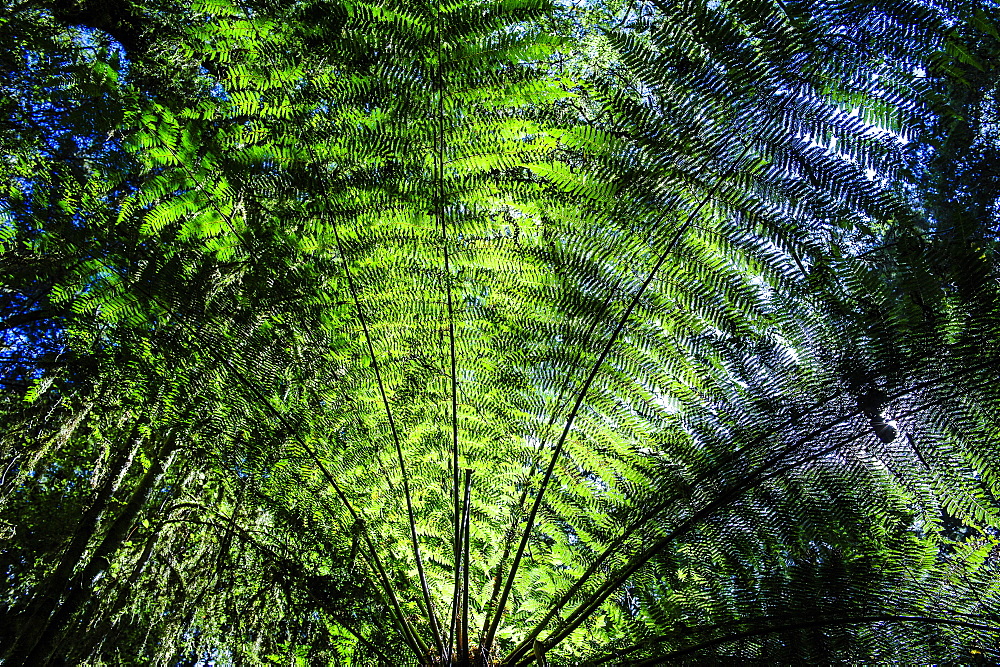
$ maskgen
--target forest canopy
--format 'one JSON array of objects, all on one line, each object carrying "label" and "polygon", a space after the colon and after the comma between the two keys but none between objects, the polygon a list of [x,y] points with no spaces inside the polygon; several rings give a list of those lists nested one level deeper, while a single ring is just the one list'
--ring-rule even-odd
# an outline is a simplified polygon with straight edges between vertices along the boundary
[{"label": "forest canopy", "polygon": [[697,663],[983,663],[1000,660],[1000,271],[998,263],[1000,11],[992,0],[0,0],[0,573],[0,662],[5,665],[639,665]]}]

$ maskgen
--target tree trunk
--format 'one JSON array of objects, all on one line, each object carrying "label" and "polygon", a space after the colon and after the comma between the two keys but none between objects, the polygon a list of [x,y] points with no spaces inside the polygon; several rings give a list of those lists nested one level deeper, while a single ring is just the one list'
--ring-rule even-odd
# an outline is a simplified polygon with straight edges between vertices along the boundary
[{"label": "tree trunk", "polygon": [[[110,556],[120,548],[138,517],[154,484],[166,469],[174,449],[176,438],[175,434],[169,434],[155,453],[150,466],[133,491],[128,502],[108,529],[100,543],[78,575],[64,588],[65,598],[41,629],[33,636],[25,636],[19,647],[15,647],[7,664],[31,666],[47,664],[52,657],[49,653],[58,635],[89,594],[92,583],[106,568],[110,561]],[[56,596],[51,596],[44,602],[47,608],[51,609],[57,606]]]},{"label": "tree trunk", "polygon": [[[12,642],[11,651],[16,654],[17,648],[27,642],[44,628],[45,623],[57,605],[59,597],[69,584],[74,567],[78,564],[88,545],[96,533],[100,519],[107,507],[120,481],[131,465],[135,449],[138,445],[137,441],[133,447],[121,447],[112,464],[113,473],[108,475],[98,491],[96,498],[81,518],[57,566],[50,574],[23,614],[24,619]],[[135,441],[138,426],[136,424],[126,440],[126,444]]]}]

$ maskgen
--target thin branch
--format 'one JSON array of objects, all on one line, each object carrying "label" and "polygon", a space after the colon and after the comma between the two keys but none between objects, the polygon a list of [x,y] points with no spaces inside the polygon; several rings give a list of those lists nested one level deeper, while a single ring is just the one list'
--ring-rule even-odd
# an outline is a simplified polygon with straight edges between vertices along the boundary
[{"label": "thin branch", "polygon": [[[361,324],[382,404],[386,413],[391,435],[396,451],[402,479],[412,546],[422,591],[429,612],[431,628],[436,627],[420,551],[408,475],[399,437],[392,411],[390,405],[367,321],[360,303],[360,298],[350,270],[337,225],[334,221],[332,225],[336,247],[341,258],[344,273],[355,307],[356,314]],[[428,652],[419,637],[414,635],[425,656]]]},{"label": "thin branch", "polygon": [[[379,388],[400,462],[403,478],[412,538],[421,582],[426,594],[426,583],[420,558],[406,472],[398,437],[381,378],[372,342],[348,266],[337,227],[335,222],[332,226],[345,275],[351,292],[357,313],[362,325]],[[285,426],[293,433],[295,438],[317,464],[356,523],[361,517],[355,510],[316,453],[286,421],[283,417],[244,375],[233,367],[229,361],[215,350],[205,349],[236,376],[245,387]],[[381,561],[374,549],[374,544],[366,529],[365,540],[374,557],[377,569],[390,596],[400,621],[406,628],[403,635],[410,635],[418,658],[428,652],[419,637],[408,627],[392,586],[382,567]],[[240,239],[233,220],[217,202],[211,192],[205,192],[209,202],[223,218],[232,233]],[[196,179],[190,169],[170,146],[161,140],[161,144],[171,153],[192,179]],[[186,320],[174,317],[181,325],[192,332],[193,337],[197,338],[197,334]],[[168,308],[152,295],[146,295],[172,315],[172,309]],[[311,146],[308,146],[313,161],[318,162]],[[102,262],[110,270],[114,270]]]},{"label": "thin branch", "polygon": [[462,542],[463,548],[461,602],[461,621],[458,639],[458,665],[468,665],[469,649],[468,616],[469,608],[470,527],[471,505],[471,483],[472,469],[464,469],[464,507],[462,525],[463,538]]},{"label": "thin branch", "polygon": [[[589,579],[597,572],[609,558],[647,523],[676,502],[683,499],[679,496],[672,496],[650,507],[639,517],[625,528],[617,538],[609,544],[588,568],[550,609],[544,617],[510,655],[508,659],[519,657],[532,648],[532,642],[556,615],[576,594]],[[686,486],[696,488],[706,481],[717,477],[732,458],[727,459],[712,467]],[[788,424],[781,424],[745,447],[741,448],[736,454],[740,454],[762,442],[769,436],[784,429]],[[837,425],[839,421],[811,434],[814,437]],[[813,409],[817,409],[831,401],[832,397],[819,402]],[[791,450],[787,448],[782,455]]]},{"label": "thin branch", "polygon": [[[557,418],[562,414],[564,395],[571,383],[573,375],[572,371],[577,368],[583,356],[583,351],[589,344],[591,337],[603,318],[621,283],[620,276],[613,284],[600,308],[597,312],[577,349],[577,354],[565,376],[555,401],[553,410],[543,432],[545,437],[541,439],[540,448],[544,447],[547,443],[546,439]],[[505,538],[503,554],[500,561],[491,596],[485,610],[484,625],[480,633],[479,644],[483,647],[483,637],[488,630],[491,614],[500,592],[506,564],[510,554],[511,540]],[[511,527],[509,532],[512,534],[523,510],[530,486],[531,478],[537,473],[537,463],[533,463],[525,481],[520,498],[511,513]]]},{"label": "thin branch", "polygon": [[484,643],[485,650],[491,648],[499,622],[501,613],[506,603],[538,511],[569,432],[593,382],[639,301],[676,245],[680,240],[691,222],[709,202],[751,149],[752,144],[748,143],[726,172],[722,174],[701,201],[686,217],[640,287],[634,294],[628,306],[625,310],[582,386],[559,439],[554,448],[549,465],[538,491],[500,598],[499,604]]},{"label": "thin branch", "polygon": [[[417,534],[407,471],[395,422],[388,399],[369,329],[343,246],[336,221],[331,224],[338,252],[357,316],[361,324],[383,406],[385,410],[401,471],[412,545],[422,591],[428,608],[432,629],[436,626],[420,552]],[[222,207],[216,204],[214,196],[209,192],[207,196],[210,202],[222,216],[232,232],[239,238],[232,220]],[[194,179],[189,168],[169,145],[160,141]],[[418,657],[429,653],[418,635],[414,633],[412,637],[420,649]],[[306,143],[307,154],[314,163],[320,163],[311,144]],[[245,7],[241,7],[256,33],[257,29]],[[286,85],[282,89],[288,103],[292,101]],[[366,541],[373,547],[370,538],[366,534]]]},{"label": "thin branch", "polygon": [[440,3],[435,3],[435,19],[437,60],[435,75],[435,84],[437,95],[434,179],[436,184],[434,211],[440,223],[447,311],[450,368],[451,428],[453,517],[454,577],[452,616],[446,651],[450,654],[452,650],[453,633],[457,622],[460,584],[459,578],[461,550],[461,533],[459,499],[459,453],[457,360],[452,279],[449,245],[447,233],[447,221],[444,208],[444,155],[446,149],[444,127],[445,123],[444,108],[445,87],[442,75],[443,43]]},{"label": "thin branch", "polygon": [[[865,432],[816,451],[804,458],[774,469],[770,468],[800,446],[839,425],[864,413],[860,407],[800,438],[762,464],[752,473],[743,478],[741,484],[734,486],[691,516],[671,532],[632,558],[615,576],[600,587],[575,609],[546,640],[545,647],[551,647],[566,637],[603,603],[606,598],[644,564],[673,541],[690,530],[700,521],[757,485],[794,467],[799,466],[871,434]],[[972,370],[991,367],[991,362],[986,363],[918,384],[908,390],[899,392],[887,398],[894,400],[949,378],[965,374]],[[526,652],[525,646],[531,644],[526,640],[509,655],[505,662],[512,664]],[[532,640],[545,627],[539,623],[529,636]],[[515,663],[520,667],[531,663],[531,657]],[[906,413],[918,412],[926,407],[921,405]],[[589,577],[595,568],[591,568],[585,576]]]},{"label": "thin branch", "polygon": [[[235,377],[243,388],[248,391],[253,402],[260,404],[293,437],[320,469],[322,474],[355,521],[359,520],[359,515],[316,452],[301,436],[298,432],[247,377],[225,356],[214,346],[202,345],[199,331],[188,321],[179,315],[161,299],[138,283],[134,283],[133,288],[168,313],[177,325],[186,331],[198,348]],[[382,584],[391,601],[401,627],[402,634],[418,658],[427,653],[419,649],[419,640],[410,628],[396,597],[395,592],[385,572],[370,535],[366,531],[365,541]],[[234,233],[239,237],[230,218],[221,207],[214,203],[214,198],[208,193],[210,202],[220,214]],[[127,279],[128,275],[99,258],[95,257],[96,261],[108,271]],[[172,152],[170,147],[166,145],[167,149]]]}]

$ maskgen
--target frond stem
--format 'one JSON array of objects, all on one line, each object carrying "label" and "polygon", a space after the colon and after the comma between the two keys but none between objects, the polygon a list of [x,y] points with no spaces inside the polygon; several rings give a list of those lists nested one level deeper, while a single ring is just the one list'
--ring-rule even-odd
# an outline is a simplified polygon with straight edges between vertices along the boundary
[{"label": "frond stem", "polygon": [[546,472],[538,491],[519,543],[515,557],[505,583],[502,594],[484,643],[484,649],[490,649],[500,620],[500,616],[508,598],[518,568],[533,527],[534,521],[569,432],[593,382],[643,294],[649,286],[664,263],[691,223],[714,196],[750,150],[753,144],[748,143],[727,171],[718,178],[716,182],[680,226],[638,290],[634,294],[618,323],[591,369],[579,392],[560,436],[555,446]]},{"label": "frond stem", "polygon": [[467,468],[464,472],[464,484],[463,549],[461,601],[462,616],[459,637],[458,636],[459,665],[468,665],[469,655],[469,639],[468,626],[469,602],[470,537],[471,501],[471,482],[472,470]]},{"label": "frond stem", "polygon": [[[500,561],[492,593],[485,609],[484,626],[480,632],[479,645],[483,646],[483,636],[487,633],[491,614],[500,592],[504,569],[510,554],[511,541],[505,538],[503,554]],[[572,375],[571,370],[576,368],[583,356],[582,349],[578,349],[577,354],[567,373],[554,403],[555,407],[547,423],[543,432],[546,436],[562,412],[563,398],[571,383]],[[612,286],[605,300],[595,316],[579,347],[586,347],[616,293],[620,282],[620,278]],[[516,529],[517,522],[523,510],[529,488],[531,478],[537,473],[537,464],[533,464],[526,479],[525,485],[517,504],[511,514],[511,523],[510,534]],[[544,447],[547,442],[543,438],[539,446]]]},{"label": "frond stem", "polygon": [[[391,435],[396,451],[402,479],[412,546],[421,587],[433,635],[440,641],[440,636],[436,631],[437,625],[422,562],[415,522],[412,499],[406,466],[397,429],[388,398],[366,317],[360,303],[360,298],[349,267],[337,225],[333,222],[332,227],[339,256],[341,257],[345,278],[354,303],[357,316],[361,325],[383,407],[386,413]],[[418,636],[414,636],[418,643],[422,644]],[[422,650],[427,653],[426,647],[421,646]]]},{"label": "frond stem", "polygon": [[[597,589],[571,613],[547,639],[544,645],[551,647],[566,637],[601,604],[607,597],[650,559],[672,542],[689,531],[703,519],[762,482],[772,478],[794,467],[802,465],[851,443],[869,436],[868,432],[859,433],[814,452],[802,459],[771,469],[794,450],[835,427],[841,425],[862,414],[863,410],[859,408],[845,414],[791,443],[743,478],[740,484],[734,486],[693,514],[668,534],[635,556],[611,579]],[[530,657],[515,663],[525,652],[524,646],[531,644],[526,640],[505,659],[505,664],[516,664],[520,667],[530,664]],[[889,398],[898,398],[935,382],[929,381]],[[540,625],[532,631],[529,639],[537,636],[545,626]],[[904,414],[918,413],[927,406],[917,406]],[[596,568],[590,568],[586,576],[590,576]]]}]

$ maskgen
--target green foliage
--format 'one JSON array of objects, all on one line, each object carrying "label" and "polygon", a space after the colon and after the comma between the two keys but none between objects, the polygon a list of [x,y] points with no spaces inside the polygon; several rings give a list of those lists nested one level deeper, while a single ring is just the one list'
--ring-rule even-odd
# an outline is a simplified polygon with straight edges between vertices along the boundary
[{"label": "green foliage", "polygon": [[938,663],[996,659],[1000,460],[997,338],[997,32],[993,5],[728,1],[596,3],[498,2],[79,0],[9,4],[3,14],[0,198],[0,405],[0,563],[6,576],[0,654],[6,664],[649,664],[706,661]]}]

